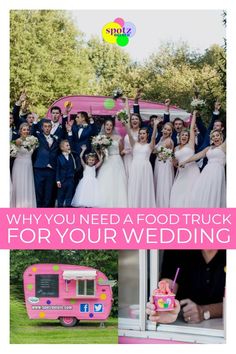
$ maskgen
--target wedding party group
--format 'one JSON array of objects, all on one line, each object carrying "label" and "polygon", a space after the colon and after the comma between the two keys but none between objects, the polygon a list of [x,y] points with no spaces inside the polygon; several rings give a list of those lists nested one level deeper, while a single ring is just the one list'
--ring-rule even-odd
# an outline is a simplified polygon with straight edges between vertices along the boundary
[{"label": "wedding party group", "polygon": [[[181,118],[171,119],[170,99],[165,100],[166,112],[161,116],[152,114],[147,122],[141,118],[139,103],[140,93],[138,90],[133,107],[129,107],[128,97],[123,97],[124,110],[117,112],[116,116],[106,118],[100,127],[91,115],[84,111],[78,111],[74,120],[70,118],[71,102],[66,103],[64,113],[59,106],[52,106],[50,110],[51,119],[45,118],[39,120],[36,114],[22,109],[27,95],[22,92],[10,115],[10,156],[11,178],[11,208],[36,207],[42,208],[55,207],[141,208],[183,208],[187,207],[206,208],[226,207],[226,184],[225,175],[226,153],[225,127],[221,115],[221,104],[215,101],[213,113],[208,126],[204,125],[198,105],[200,100],[196,100],[188,127]],[[124,134],[120,134],[117,125],[122,126]]]}]

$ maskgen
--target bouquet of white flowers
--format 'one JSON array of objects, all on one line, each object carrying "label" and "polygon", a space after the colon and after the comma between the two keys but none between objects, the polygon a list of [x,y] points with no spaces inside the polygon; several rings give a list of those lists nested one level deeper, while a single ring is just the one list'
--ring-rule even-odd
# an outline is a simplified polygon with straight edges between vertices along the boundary
[{"label": "bouquet of white flowers", "polygon": [[18,149],[15,143],[13,142],[11,142],[10,145],[10,157],[14,157],[13,158],[17,156],[18,150]]},{"label": "bouquet of white flowers", "polygon": [[192,109],[199,110],[203,107],[205,106],[205,101],[197,98],[194,98],[191,103],[191,106],[194,108]]},{"label": "bouquet of white flowers", "polygon": [[38,139],[35,137],[31,135],[29,136],[28,136],[23,140],[22,141],[21,146],[30,152],[33,152],[39,145]]},{"label": "bouquet of white flowers", "polygon": [[123,91],[119,88],[114,90],[113,91],[113,99],[115,100],[123,96]]},{"label": "bouquet of white flowers", "polygon": [[122,123],[127,124],[128,124],[129,120],[128,114],[127,114],[126,110],[122,110],[118,112],[117,115],[118,120]]},{"label": "bouquet of white flowers", "polygon": [[154,150],[154,153],[156,153],[158,160],[161,161],[165,162],[169,159],[172,159],[173,157],[173,151],[171,149],[163,147],[164,146],[161,146]]},{"label": "bouquet of white flowers", "polygon": [[100,151],[100,152],[105,154],[105,156],[108,156],[108,152],[107,148],[112,145],[112,138],[105,135],[97,135],[92,137],[92,141],[91,144],[94,150],[96,151],[96,150]]}]

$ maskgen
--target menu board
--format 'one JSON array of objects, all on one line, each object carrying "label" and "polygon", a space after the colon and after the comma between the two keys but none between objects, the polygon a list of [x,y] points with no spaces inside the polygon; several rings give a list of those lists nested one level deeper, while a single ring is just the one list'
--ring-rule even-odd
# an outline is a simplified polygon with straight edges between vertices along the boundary
[{"label": "menu board", "polygon": [[59,275],[51,274],[42,274],[34,276],[36,277],[35,282],[36,280],[36,292],[35,296],[39,298],[44,297],[58,297],[59,295]]}]

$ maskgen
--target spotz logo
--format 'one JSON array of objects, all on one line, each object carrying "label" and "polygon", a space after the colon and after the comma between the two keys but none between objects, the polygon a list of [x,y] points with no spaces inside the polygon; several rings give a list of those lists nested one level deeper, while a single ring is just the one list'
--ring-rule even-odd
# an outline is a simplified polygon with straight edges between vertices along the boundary
[{"label": "spotz logo", "polygon": [[134,36],[136,32],[136,28],[134,24],[130,22],[126,22],[121,18],[117,18],[112,22],[110,22],[105,25],[102,30],[102,36],[105,41],[111,44],[116,44],[123,47],[127,45],[128,45],[130,39]]}]

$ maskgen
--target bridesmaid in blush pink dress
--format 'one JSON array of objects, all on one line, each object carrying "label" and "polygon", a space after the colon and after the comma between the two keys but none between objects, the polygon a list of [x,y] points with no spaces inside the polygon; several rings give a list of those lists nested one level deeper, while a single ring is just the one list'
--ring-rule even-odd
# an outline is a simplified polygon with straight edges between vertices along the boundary
[{"label": "bridesmaid in blush pink dress", "polygon": [[[124,149],[122,152],[125,169],[126,173],[127,179],[129,178],[130,170],[133,157],[133,150],[130,144],[129,137],[127,133],[124,138]],[[141,118],[139,114],[138,114],[135,113],[131,115],[130,120],[130,130],[134,140],[136,141],[138,140],[138,136],[139,130],[141,126],[142,122]]]},{"label": "bridesmaid in blush pink dress", "polygon": [[[156,196],[156,208],[168,208],[169,206],[171,189],[173,184],[174,178],[174,168],[172,163],[172,159],[171,157],[164,160],[159,160],[158,155],[155,161],[154,174],[154,181]],[[173,152],[174,145],[173,141],[171,137],[173,130],[173,125],[169,122],[164,125],[162,132],[162,136],[159,142],[155,147],[157,150],[162,147],[169,149]]]},{"label": "bridesmaid in blush pink dress", "polygon": [[192,162],[187,164],[185,168],[181,167],[181,163],[194,155],[195,151],[194,149],[195,143],[195,135],[194,128],[196,120],[196,111],[194,110],[191,122],[190,131],[185,130],[185,129],[180,132],[180,143],[175,149],[175,160],[178,167],[174,182],[171,190],[170,201],[170,208],[178,208],[193,207],[191,204],[191,194],[196,180],[200,175],[200,171],[196,162]]},{"label": "bridesmaid in blush pink dress", "polygon": [[211,134],[212,145],[206,148],[197,154],[182,162],[181,166],[185,166],[185,168],[190,164],[197,160],[202,158],[207,157],[208,161],[207,165],[204,168],[200,175],[194,182],[194,187],[191,193],[191,201],[192,207],[201,208],[222,208],[226,207],[226,185],[225,174],[226,152],[226,144],[223,140],[223,133],[219,130],[214,130]]},{"label": "bridesmaid in blush pink dress", "polygon": [[20,138],[16,139],[16,144],[18,147],[18,152],[16,158],[14,162],[12,173],[12,183],[11,204],[10,202],[12,208],[36,208],[36,200],[34,180],[33,172],[32,159],[33,149],[30,151],[23,146],[24,139],[29,136],[29,125],[26,123],[22,123],[19,130],[20,134]]}]

